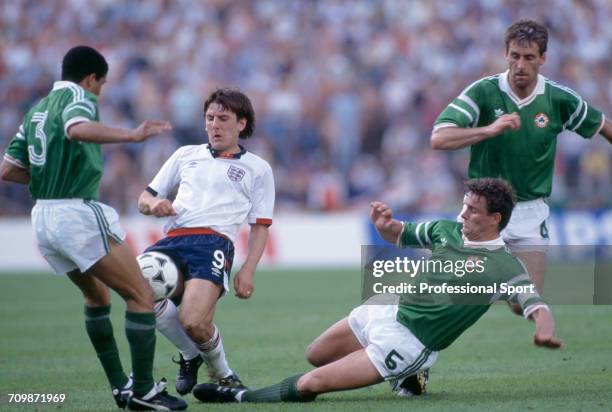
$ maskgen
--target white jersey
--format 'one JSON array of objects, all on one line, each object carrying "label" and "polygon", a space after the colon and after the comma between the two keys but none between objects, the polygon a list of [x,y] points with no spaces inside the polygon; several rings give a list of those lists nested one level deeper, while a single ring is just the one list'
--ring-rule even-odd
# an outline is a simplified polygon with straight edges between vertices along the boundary
[{"label": "white jersey", "polygon": [[233,242],[239,227],[246,220],[251,224],[272,224],[272,219],[275,196],[274,180],[271,167],[265,160],[241,148],[241,152],[227,157],[218,155],[207,144],[182,146],[164,164],[148,187],[148,191],[156,196],[165,198],[178,186],[178,190],[173,206],[178,215],[170,217],[164,232],[179,228],[209,228],[226,236]]}]

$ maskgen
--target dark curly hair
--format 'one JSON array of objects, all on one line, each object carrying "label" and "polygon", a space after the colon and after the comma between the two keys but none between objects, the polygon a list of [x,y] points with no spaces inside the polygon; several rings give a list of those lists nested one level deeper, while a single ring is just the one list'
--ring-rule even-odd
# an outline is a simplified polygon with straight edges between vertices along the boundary
[{"label": "dark curly hair", "polygon": [[85,45],[82,45],[71,48],[65,55],[62,62],[61,79],[78,83],[82,81],[85,77],[91,74],[95,74],[97,81],[107,75],[109,69],[108,64],[102,54],[93,48]]},{"label": "dark curly hair", "polygon": [[244,118],[247,122],[245,128],[240,132],[239,137],[243,139],[246,139],[252,136],[255,128],[255,113],[250,99],[244,94],[238,90],[227,88],[219,88],[212,93],[207,99],[204,104],[204,116],[212,103],[218,103],[224,110],[228,110],[236,114],[238,120]]},{"label": "dark curly hair", "polygon": [[514,190],[508,182],[502,179],[496,178],[480,178],[468,180],[465,184],[465,191],[486,198],[487,210],[489,214],[494,213],[500,213],[501,219],[499,226],[500,231],[506,227],[510,219],[514,207],[516,203],[516,195]]},{"label": "dark curly hair", "polygon": [[546,27],[532,20],[527,20],[525,19],[514,22],[506,31],[505,38],[506,52],[508,51],[510,43],[514,41],[521,45],[527,43],[535,42],[538,46],[540,55],[544,54],[547,50],[548,36],[548,31]]}]

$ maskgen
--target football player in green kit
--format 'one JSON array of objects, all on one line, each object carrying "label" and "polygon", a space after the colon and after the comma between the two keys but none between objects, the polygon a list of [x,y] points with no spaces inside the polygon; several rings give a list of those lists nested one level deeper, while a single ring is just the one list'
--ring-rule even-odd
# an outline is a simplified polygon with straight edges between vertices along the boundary
[{"label": "football player in green kit", "polygon": [[[500,179],[485,178],[467,181],[462,213],[463,223],[446,220],[417,223],[403,222],[393,219],[391,208],[381,202],[372,202],[370,217],[381,237],[388,242],[402,247],[429,248],[432,252],[432,260],[463,262],[476,258],[484,262],[484,271],[470,280],[479,279],[481,285],[506,284],[523,287],[521,291],[506,294],[496,293],[485,294],[481,304],[459,304],[434,302],[426,305],[411,305],[412,296],[404,293],[397,304],[363,304],[329,328],[307,348],[307,359],[318,368],[303,374],[288,378],[277,384],[257,390],[223,387],[217,384],[207,383],[197,385],[193,391],[194,396],[204,402],[311,402],[319,394],[368,386],[387,380],[395,390],[401,388],[404,380],[430,367],[435,363],[439,352],[449,346],[482,316],[496,300],[506,300],[519,303],[525,317],[535,322],[534,344],[541,347],[560,348],[563,342],[556,337],[554,320],[549,308],[539,295],[520,261],[509,253],[500,234],[510,219],[515,200],[513,190],[508,183]],[[463,281],[455,273],[420,271],[416,277],[430,285],[450,284]]]},{"label": "football player in green kit", "polygon": [[[514,254],[524,262],[535,285],[542,292],[546,267],[546,250],[549,240],[546,226],[549,210],[545,200],[551,193],[557,135],[567,129],[587,139],[599,134],[612,143],[612,123],[598,110],[586,102],[574,91],[539,74],[541,66],[545,63],[548,38],[547,28],[531,20],[519,20],[507,29],[505,40],[508,68],[506,72],[483,78],[470,85],[442,111],[436,120],[431,138],[432,149],[453,150],[470,146],[469,178],[499,177],[509,181],[516,191],[518,200],[510,221],[502,235]],[[519,313],[519,306],[511,305],[514,312]]]},{"label": "football player in green kit", "polygon": [[[106,80],[109,65],[99,52],[89,46],[77,46],[68,51],[62,61],[62,80],[55,82],[51,91],[28,111],[17,133],[7,148],[0,171],[3,180],[29,185],[30,194],[36,203],[32,211],[32,222],[40,251],[57,274],[66,274],[83,294],[85,306],[85,327],[105,372],[117,405],[135,410],[183,410],[188,406],[184,401],[169,395],[164,388],[165,382],[155,383],[152,374],[155,346],[155,321],[152,292],[128,246],[124,243],[125,233],[119,224],[117,213],[110,207],[97,201],[103,169],[101,144],[138,142],[172,129],[167,121],[144,121],[136,130],[110,127],[100,123],[98,97]],[[132,356],[132,376],[128,377],[122,367],[109,316],[111,299],[109,289],[115,290],[125,301],[127,307],[125,329]]]}]

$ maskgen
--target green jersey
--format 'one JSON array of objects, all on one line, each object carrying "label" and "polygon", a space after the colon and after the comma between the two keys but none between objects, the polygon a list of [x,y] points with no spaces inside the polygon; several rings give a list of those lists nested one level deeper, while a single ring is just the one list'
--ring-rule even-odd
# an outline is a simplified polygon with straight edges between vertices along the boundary
[{"label": "green jersey", "polygon": [[74,83],[66,81],[57,81],[48,95],[40,101],[26,114],[17,134],[11,141],[6,151],[5,158],[8,162],[29,170],[31,176],[29,186],[31,196],[35,199],[57,199],[74,198],[97,199],[99,195],[99,185],[103,169],[101,148],[99,144],[71,140],[67,134],[68,127],[77,123],[88,121],[99,121],[99,114],[96,96]]},{"label": "green jersey", "polygon": [[506,72],[479,80],[469,86],[445,108],[435,121],[434,130],[441,127],[456,126],[463,128],[488,126],[501,115],[516,112],[520,115],[521,127],[516,131],[507,129],[499,135],[485,140],[471,146],[469,178],[492,177],[500,177],[509,181],[515,189],[520,202],[549,196],[551,192],[557,135],[566,129],[575,132],[585,138],[590,138],[600,131],[604,123],[604,118],[601,112],[587,104],[576,92],[539,75],[536,86],[531,95],[523,99],[518,98],[509,85]]},{"label": "green jersey", "polygon": [[[415,305],[409,295],[402,295],[397,312],[397,320],[409,329],[428,349],[438,351],[447,347],[486,312],[492,303],[498,300],[509,300],[520,304],[524,313],[528,315],[539,306],[545,305],[532,284],[522,263],[509,253],[500,237],[496,242],[466,244],[461,233],[462,223],[441,220],[423,223],[405,223],[400,240],[400,246],[425,247],[433,250],[429,262],[439,261],[440,265],[432,265],[426,270],[421,270],[414,278],[436,288],[444,284],[454,287],[468,284],[480,286],[487,290],[478,296],[478,302],[483,304],[461,304],[466,295],[450,298],[453,304],[439,304]],[[525,287],[528,291],[520,293],[505,293],[499,286],[503,284]],[[471,262],[471,273],[459,272],[459,268],[467,268]],[[455,269],[447,270],[448,265]]]}]

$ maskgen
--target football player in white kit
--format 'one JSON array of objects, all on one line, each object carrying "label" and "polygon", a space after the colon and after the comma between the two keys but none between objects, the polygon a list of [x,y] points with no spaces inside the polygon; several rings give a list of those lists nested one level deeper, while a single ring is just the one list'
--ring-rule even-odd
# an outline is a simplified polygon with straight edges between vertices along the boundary
[{"label": "football player in white kit", "polygon": [[[243,93],[230,89],[218,89],[209,96],[204,105],[204,112],[208,144],[182,146],[169,158],[140,197],[138,203],[139,210],[142,214],[170,218],[165,228],[166,236],[146,250],[165,253],[173,259],[184,276],[185,284],[179,311],[173,301],[166,299],[157,304],[157,329],[180,349],[179,371],[176,382],[176,390],[181,394],[189,393],[197,381],[197,371],[203,361],[207,364],[210,377],[223,386],[244,387],[239,378],[228,366],[219,331],[213,321],[216,302],[228,289],[234,251],[233,243],[240,225],[246,220],[250,225],[248,257],[234,278],[234,287],[237,298],[249,299],[254,291],[254,272],[265,248],[272,219],[275,196],[274,181],[271,167],[266,161],[244,149],[237,141],[251,137],[255,124],[255,117],[251,102]],[[178,192],[173,203],[166,197],[177,188]]]}]

